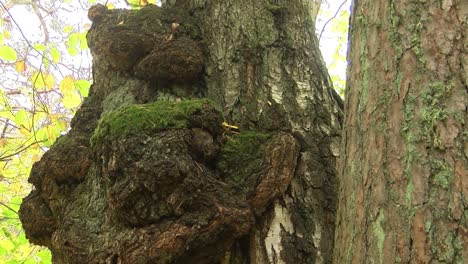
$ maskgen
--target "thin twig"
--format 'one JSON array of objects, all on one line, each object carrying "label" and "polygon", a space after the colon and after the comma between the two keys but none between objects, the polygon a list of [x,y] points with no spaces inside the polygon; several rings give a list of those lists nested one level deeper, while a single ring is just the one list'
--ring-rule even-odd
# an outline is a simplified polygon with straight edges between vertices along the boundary
[{"label": "thin twig", "polygon": [[21,28],[7,8],[4,4],[4,3],[0,1],[0,4],[5,11],[9,16],[18,29],[18,30],[26,42],[28,46],[34,50],[44,59],[45,59],[51,63],[56,70],[60,73],[61,77],[64,77],[63,73],[60,70],[55,64],[53,64],[55,63],[45,56],[33,46],[24,34]]},{"label": "thin twig", "polygon": [[24,151],[28,149],[30,147],[35,144],[44,142],[46,140],[42,140],[40,141],[36,141],[24,147],[20,148],[14,153],[8,155],[2,156],[0,156],[0,161],[5,161],[9,158],[19,154]]},{"label": "thin twig", "polygon": [[2,202],[0,202],[0,206],[1,205],[8,209],[12,211],[16,214],[18,215],[18,212],[6,204]]},{"label": "thin twig", "polygon": [[330,22],[337,17],[338,14],[341,9],[347,1],[348,0],[345,0],[345,1],[341,3],[341,4],[334,15],[335,16],[333,16],[326,22],[322,28],[321,32],[319,36],[319,44],[321,39],[321,38],[328,23]]}]

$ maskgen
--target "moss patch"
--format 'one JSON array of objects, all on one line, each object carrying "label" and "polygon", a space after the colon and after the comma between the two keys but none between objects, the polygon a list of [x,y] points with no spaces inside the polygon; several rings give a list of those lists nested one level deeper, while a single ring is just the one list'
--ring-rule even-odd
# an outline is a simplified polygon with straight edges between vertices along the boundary
[{"label": "moss patch", "polygon": [[436,185],[445,189],[448,189],[453,179],[454,175],[454,173],[452,169],[448,163],[444,160],[432,160],[431,163],[431,174],[434,175],[433,178],[433,183]]},{"label": "moss patch", "polygon": [[450,84],[447,85],[441,82],[436,82],[431,84],[423,90],[422,95],[424,106],[421,113],[421,121],[422,139],[426,141],[429,146],[440,147],[440,140],[435,130],[436,124],[446,119],[449,115],[445,102],[447,96],[451,93],[452,89],[452,85]]},{"label": "moss patch", "polygon": [[218,167],[223,174],[228,176],[228,178],[238,182],[242,181],[246,177],[257,171],[262,165],[264,153],[263,152],[264,147],[262,145],[273,135],[270,133],[265,133],[254,131],[245,131],[235,135],[228,140],[223,147],[218,164]]},{"label": "moss patch", "polygon": [[384,211],[381,209],[379,212],[378,218],[376,220],[373,224],[373,230],[377,240],[377,244],[379,255],[380,263],[383,263],[383,250],[385,238],[385,232],[382,225],[384,221]]},{"label": "moss patch", "polygon": [[95,145],[102,140],[112,140],[125,137],[129,135],[136,135],[153,131],[159,131],[172,128],[187,128],[190,124],[190,117],[196,113],[207,107],[214,108],[214,105],[206,98],[201,100],[189,100],[180,102],[166,101],[158,101],[148,104],[124,106],[103,116],[100,121],[91,138],[91,145]]}]

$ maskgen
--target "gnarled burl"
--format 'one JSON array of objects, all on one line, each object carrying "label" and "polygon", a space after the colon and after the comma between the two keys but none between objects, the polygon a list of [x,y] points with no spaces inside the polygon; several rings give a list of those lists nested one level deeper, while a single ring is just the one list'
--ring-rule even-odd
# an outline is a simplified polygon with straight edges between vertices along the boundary
[{"label": "gnarled burl", "polygon": [[88,40],[94,59],[94,83],[90,94],[72,121],[70,132],[60,138],[33,168],[29,180],[35,188],[24,200],[20,210],[20,217],[29,240],[33,243],[46,246],[52,251],[54,263],[217,263],[236,239],[246,235],[269,205],[287,189],[293,176],[300,147],[298,141],[286,132],[271,132],[240,128],[240,133],[223,126],[224,119],[216,104],[205,98],[204,75],[204,47],[203,36],[191,15],[178,9],[149,6],[138,11],[110,10],[98,4],[88,12],[93,25],[88,34]]}]

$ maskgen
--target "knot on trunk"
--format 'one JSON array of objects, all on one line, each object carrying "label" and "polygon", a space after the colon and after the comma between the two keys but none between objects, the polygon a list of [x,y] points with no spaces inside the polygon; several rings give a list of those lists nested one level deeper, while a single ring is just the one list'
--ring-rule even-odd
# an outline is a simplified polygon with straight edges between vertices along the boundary
[{"label": "knot on trunk", "polygon": [[[102,116],[90,140],[92,153],[85,156],[92,161],[92,173],[83,170],[73,190],[67,185],[54,184],[54,188],[39,188],[26,199],[20,212],[27,236],[35,243],[65,250],[73,248],[77,255],[84,256],[90,247],[80,243],[91,243],[94,247],[109,253],[100,259],[118,258],[124,263],[146,262],[163,263],[211,263],[219,259],[235,240],[249,232],[255,222],[256,216],[261,214],[272,201],[284,193],[293,176],[299,151],[299,142],[288,133],[267,133],[255,131],[243,131],[234,133],[225,129],[222,115],[209,100],[189,100],[179,102],[161,101],[143,105],[128,105]],[[67,150],[74,148],[80,158],[80,151],[72,140],[60,140],[37,166],[42,168],[39,176],[43,185],[52,174],[56,183],[67,182],[68,177],[74,180],[78,177],[63,170],[61,174],[56,170],[55,159],[46,158],[67,154]],[[94,203],[93,199],[99,199],[100,209],[96,211],[92,221],[88,218],[68,220],[73,207],[87,208]],[[82,159],[63,160],[62,167],[81,168]],[[71,198],[67,210],[53,210],[56,199],[63,201]],[[72,243],[78,243],[70,247],[67,239],[72,233],[80,238]],[[110,244],[104,237],[120,236],[118,242]],[[67,190],[75,193],[68,198]],[[90,232],[97,224],[101,228]],[[95,232],[96,236],[88,237]]]},{"label": "knot on trunk", "polygon": [[87,36],[89,44],[95,60],[108,64],[110,69],[147,80],[152,80],[178,82],[190,82],[199,78],[203,68],[204,63],[202,50],[198,42],[199,34],[194,22],[189,15],[172,8],[164,9],[154,5],[149,5],[137,11],[109,10],[104,5],[95,5],[89,11],[88,16],[94,23]]}]

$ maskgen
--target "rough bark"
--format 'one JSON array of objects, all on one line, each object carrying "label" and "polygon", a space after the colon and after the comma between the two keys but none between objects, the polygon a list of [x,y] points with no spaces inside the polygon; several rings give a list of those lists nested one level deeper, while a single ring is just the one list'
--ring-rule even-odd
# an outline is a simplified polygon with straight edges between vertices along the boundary
[{"label": "rough bark", "polygon": [[90,94],[73,120],[72,129],[55,144],[33,168],[30,179],[35,188],[22,204],[19,214],[30,242],[50,247],[55,263],[331,263],[336,202],[335,160],[337,156],[342,102],[332,89],[318,49],[310,9],[314,3],[307,1],[179,0],[167,2],[163,7],[149,6],[139,11],[109,10],[98,4],[88,12],[93,24],[87,38],[93,55],[94,83]]},{"label": "rough bark", "polygon": [[345,105],[345,120],[339,174],[339,201],[334,256],[334,263],[466,263],[468,259],[467,210],[468,185],[467,174],[467,109],[468,57],[467,49],[468,21],[468,1],[354,1],[351,20],[349,64]]}]

